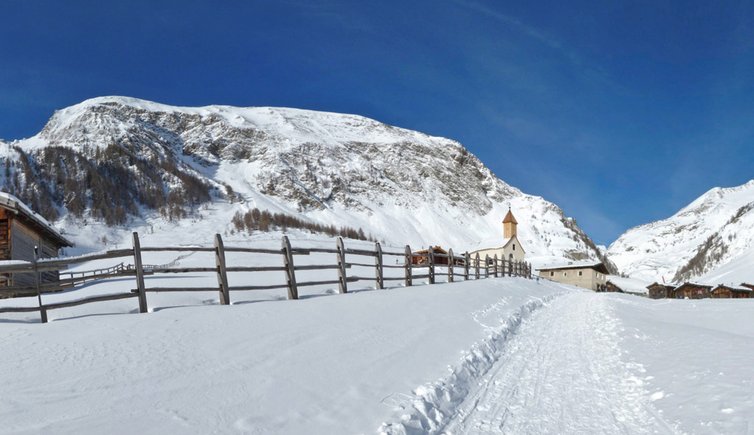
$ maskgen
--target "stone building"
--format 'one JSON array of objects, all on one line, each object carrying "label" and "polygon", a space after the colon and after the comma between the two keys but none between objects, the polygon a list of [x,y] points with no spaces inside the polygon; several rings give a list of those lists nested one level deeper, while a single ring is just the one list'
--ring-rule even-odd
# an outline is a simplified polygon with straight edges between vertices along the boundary
[{"label": "stone building", "polygon": [[567,264],[544,267],[537,269],[540,277],[553,281],[576,286],[597,291],[605,291],[606,287],[608,271],[605,265],[600,262],[572,262]]}]

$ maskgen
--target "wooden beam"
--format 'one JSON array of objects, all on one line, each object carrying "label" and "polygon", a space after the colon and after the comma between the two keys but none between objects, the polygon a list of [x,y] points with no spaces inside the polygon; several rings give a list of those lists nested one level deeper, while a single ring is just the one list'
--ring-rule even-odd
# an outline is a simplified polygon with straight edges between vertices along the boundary
[{"label": "wooden beam", "polygon": [[412,286],[412,253],[410,245],[406,245],[405,248],[405,286],[407,287]]},{"label": "wooden beam", "polygon": [[346,263],[346,256],[345,258],[346,251],[342,237],[338,237],[336,243],[336,248],[338,252],[337,256],[337,260],[339,277],[339,290],[341,294],[345,294],[348,290],[347,286]]},{"label": "wooden beam", "polygon": [[41,323],[47,323],[48,320],[47,315],[47,311],[44,307],[41,297],[40,280],[41,282],[40,273],[37,268],[38,254],[38,246],[34,246],[34,262],[33,260],[34,270],[35,284],[38,301],[41,320]]},{"label": "wooden beam", "polygon": [[428,260],[429,266],[428,270],[429,278],[429,284],[435,284],[435,258],[433,250],[431,246],[430,247],[427,252],[428,252]]},{"label": "wooden beam", "polygon": [[223,240],[220,234],[216,234],[214,239],[215,249],[215,254],[217,277],[219,288],[220,305],[230,305],[230,297],[227,274],[225,253]]},{"label": "wooden beam", "polygon": [[479,254],[477,251],[475,258],[475,278],[476,280],[480,279],[480,259]]},{"label": "wooden beam", "polygon": [[452,248],[451,247],[448,251],[448,282],[454,282],[454,273],[455,259],[454,257]]},{"label": "wooden beam", "polygon": [[148,308],[145,289],[144,273],[139,237],[137,232],[133,232],[133,250],[136,282],[138,295],[139,309],[140,313],[148,313]]},{"label": "wooden beam", "polygon": [[470,255],[468,251],[466,251],[464,255],[464,278],[467,282],[469,279],[469,275],[470,259]]},{"label": "wooden beam", "polygon": [[295,270],[291,246],[287,236],[283,236],[282,241],[282,247],[284,255],[284,265],[286,269],[286,273],[288,292],[288,299],[298,299],[298,290],[296,282]]},{"label": "wooden beam", "polygon": [[379,242],[375,242],[375,249],[376,253],[375,260],[375,265],[376,283],[378,289],[384,289],[383,261],[383,257],[382,250],[381,246]]}]

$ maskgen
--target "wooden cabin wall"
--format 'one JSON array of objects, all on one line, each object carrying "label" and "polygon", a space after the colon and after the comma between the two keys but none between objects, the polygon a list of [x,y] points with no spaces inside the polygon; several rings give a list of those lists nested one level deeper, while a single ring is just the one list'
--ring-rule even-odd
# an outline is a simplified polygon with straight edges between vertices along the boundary
[{"label": "wooden cabin wall", "polygon": [[[34,246],[39,247],[39,258],[48,258],[57,256],[58,249],[47,241],[43,239],[40,235],[18,219],[10,219],[10,254],[12,259],[17,260],[34,261]],[[35,284],[35,278],[33,273],[25,273],[23,274],[15,274],[13,277],[13,285],[24,286],[31,286]],[[41,274],[41,282],[53,282],[58,281],[59,275],[57,271],[48,271]]]},{"label": "wooden cabin wall", "polygon": [[10,224],[8,216],[5,209],[0,208],[0,260],[7,260],[11,259],[11,254],[10,239],[9,234]]}]

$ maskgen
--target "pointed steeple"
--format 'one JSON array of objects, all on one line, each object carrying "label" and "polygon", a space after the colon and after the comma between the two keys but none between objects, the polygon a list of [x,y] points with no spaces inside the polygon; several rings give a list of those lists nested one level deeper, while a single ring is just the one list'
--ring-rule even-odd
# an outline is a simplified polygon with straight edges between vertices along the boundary
[{"label": "pointed steeple", "polygon": [[509,205],[509,209],[503,220],[504,239],[507,240],[517,235],[517,226],[518,222],[513,215]]}]

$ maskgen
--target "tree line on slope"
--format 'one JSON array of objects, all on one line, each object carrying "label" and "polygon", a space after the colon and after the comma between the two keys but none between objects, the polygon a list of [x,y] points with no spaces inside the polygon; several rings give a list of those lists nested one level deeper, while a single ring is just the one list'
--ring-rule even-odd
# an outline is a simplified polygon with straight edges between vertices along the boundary
[{"label": "tree line on slope", "polygon": [[257,208],[254,208],[246,213],[236,212],[231,221],[234,229],[239,232],[245,231],[250,234],[254,231],[268,232],[274,229],[280,229],[284,231],[290,228],[302,229],[317,233],[327,234],[332,237],[337,236],[359,240],[377,241],[371,235],[367,236],[361,228],[356,229],[345,226],[337,227],[333,225],[325,225],[308,221],[297,217],[281,213],[271,213],[266,210],[262,211]]},{"label": "tree line on slope", "polygon": [[211,199],[211,186],[197,177],[178,168],[173,159],[160,157],[153,153],[146,158],[120,146],[112,144],[103,148],[77,150],[66,147],[48,147],[28,153],[19,147],[13,147],[19,158],[6,157],[2,159],[3,175],[2,188],[20,199],[48,220],[54,221],[60,217],[64,209],[77,218],[82,218],[88,210],[90,216],[112,226],[126,223],[129,216],[138,216],[140,207],[159,211],[165,218],[172,220],[186,217],[193,208]]}]

